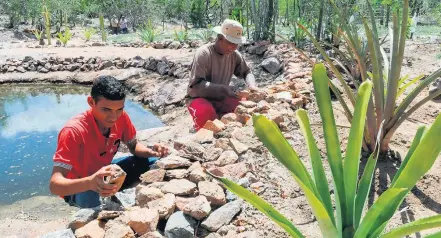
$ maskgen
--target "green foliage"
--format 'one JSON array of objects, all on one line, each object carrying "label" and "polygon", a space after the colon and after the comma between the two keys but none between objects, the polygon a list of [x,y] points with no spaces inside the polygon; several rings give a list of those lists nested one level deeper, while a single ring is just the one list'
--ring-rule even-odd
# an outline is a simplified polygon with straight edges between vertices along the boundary
[{"label": "green foliage", "polygon": [[306,20],[302,19],[298,19],[297,21],[290,25],[291,29],[291,35],[290,40],[295,43],[297,47],[302,48],[305,42],[307,34],[296,24],[298,23],[304,26],[309,29],[311,29],[311,24],[307,23]]},{"label": "green foliage", "polygon": [[46,5],[44,5],[43,8],[43,16],[45,24],[46,33],[46,37],[48,42],[48,45],[51,45],[51,24],[50,20],[51,16],[48,9]]},{"label": "green foliage", "polygon": [[43,32],[38,30],[34,30],[32,31],[37,40],[40,41],[42,38]]},{"label": "green foliage", "polygon": [[[347,58],[355,59],[355,70],[359,72],[362,81],[372,80],[374,87],[372,99],[369,105],[369,112],[367,115],[367,120],[365,138],[365,150],[369,151],[373,151],[376,144],[380,143],[382,152],[389,150],[389,142],[397,129],[412,113],[423,105],[428,101],[440,95],[441,91],[437,91],[433,92],[416,103],[413,102],[422,91],[426,87],[437,78],[441,76],[441,69],[437,70],[422,81],[415,79],[410,80],[410,84],[405,82],[401,76],[401,67],[403,63],[409,7],[408,0],[405,0],[402,11],[401,22],[398,21],[398,10],[393,16],[391,35],[390,57],[388,58],[385,51],[381,46],[377,30],[377,25],[374,19],[373,11],[367,0],[370,24],[367,19],[363,18],[364,31],[366,34],[366,39],[359,39],[358,32],[352,25],[348,23],[344,12],[340,12],[336,6],[335,9],[340,17],[342,23],[340,32],[345,42]],[[328,65],[343,87],[344,92],[352,105],[355,105],[355,96],[351,89],[336,66],[335,61],[330,58],[321,46],[307,30],[303,26],[298,25],[303,28],[323,56]],[[352,119],[352,113],[347,103],[336,89],[331,81],[330,85],[344,109],[347,118],[351,123]],[[397,101],[398,95],[403,93],[411,84],[414,88],[401,102]],[[352,77],[353,83],[357,88],[360,82],[356,78]],[[352,76],[349,72],[347,76]],[[384,124],[383,128],[380,126]]]},{"label": "green foliage", "polygon": [[204,1],[202,0],[192,0],[190,12],[190,20],[194,27],[199,28],[204,27],[205,23],[204,18]]},{"label": "green foliage", "polygon": [[105,31],[104,22],[104,17],[101,13],[100,15],[99,18],[100,25],[101,37],[103,42],[106,42],[107,40],[107,32]]},{"label": "green foliage", "polygon": [[85,28],[84,35],[86,42],[90,40],[93,35],[97,33],[97,30],[93,28],[87,28],[86,30]]},{"label": "green foliage", "polygon": [[151,20],[150,19],[147,23],[142,26],[140,30],[137,34],[140,36],[141,40],[147,43],[151,43],[157,40],[161,33],[159,30],[154,27]]},{"label": "green foliage", "polygon": [[175,30],[173,36],[175,41],[184,42],[188,41],[189,39],[189,35],[187,30],[186,29],[182,31],[179,31]]},{"label": "green foliage", "polygon": [[57,39],[65,46],[66,46],[68,42],[71,38],[72,37],[72,33],[70,32],[69,28],[65,28],[65,29],[64,33],[60,32],[57,33]]},{"label": "green foliage", "polygon": [[209,42],[211,39],[213,35],[213,32],[211,28],[211,25],[209,25],[208,28],[204,29],[203,28],[201,32],[196,33],[196,37],[204,42]]},{"label": "green foliage", "polygon": [[[305,110],[301,109],[296,111],[297,119],[305,138],[310,157],[312,172],[308,171],[303,161],[293,149],[285,138],[275,122],[268,119],[262,115],[253,115],[253,123],[256,135],[274,157],[289,170],[303,192],[314,214],[323,237],[350,238],[380,237],[389,238],[401,237],[425,230],[441,227],[441,215],[426,218],[406,224],[384,233],[384,229],[403,201],[406,196],[419,180],[430,170],[441,151],[438,142],[441,138],[441,114],[430,127],[423,126],[419,128],[404,162],[395,176],[392,184],[387,190],[383,192],[363,216],[371,186],[371,182],[374,174],[379,150],[378,144],[367,161],[364,171],[360,171],[361,146],[368,107],[371,95],[373,83],[369,80],[364,81],[359,87],[346,149],[345,156],[341,154],[340,142],[328,86],[329,79],[324,64],[318,64],[314,66],[312,77],[316,98],[323,126],[323,132],[326,148],[326,158],[330,166],[335,194],[335,215],[320,152],[312,132],[309,119]],[[293,237],[304,237],[296,227],[285,217],[264,200],[246,189],[225,178],[212,175],[224,184],[226,188],[245,200],[266,215]]]}]

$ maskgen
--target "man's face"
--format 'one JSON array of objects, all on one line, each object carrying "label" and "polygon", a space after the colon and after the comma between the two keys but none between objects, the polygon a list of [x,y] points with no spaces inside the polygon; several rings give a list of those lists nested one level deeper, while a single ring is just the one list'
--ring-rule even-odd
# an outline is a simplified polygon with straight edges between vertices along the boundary
[{"label": "man's face", "polygon": [[219,41],[220,48],[221,50],[223,55],[228,55],[234,52],[238,47],[238,45],[230,42],[222,36],[218,39]]},{"label": "man's face", "polygon": [[116,122],[121,115],[123,111],[124,107],[125,99],[121,100],[109,100],[103,97],[99,97],[97,101],[90,96],[88,98],[88,102],[92,109],[92,113],[94,117],[101,126],[108,128],[112,127]]}]

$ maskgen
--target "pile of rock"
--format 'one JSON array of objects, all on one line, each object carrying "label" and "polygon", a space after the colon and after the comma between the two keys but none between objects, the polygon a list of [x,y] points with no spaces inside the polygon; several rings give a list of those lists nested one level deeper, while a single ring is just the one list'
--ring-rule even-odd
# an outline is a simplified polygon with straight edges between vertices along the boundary
[{"label": "pile of rock", "polygon": [[166,41],[150,43],[139,42],[125,43],[119,43],[113,44],[113,46],[120,47],[144,48],[151,47],[155,49],[182,49],[197,48],[204,44],[202,41],[198,40],[193,40],[191,41],[182,42],[176,41]]},{"label": "pile of rock", "polygon": [[[173,141],[173,147],[170,155],[160,160],[148,171],[140,177],[141,183],[134,188],[117,193],[116,196],[123,206],[106,210],[94,209],[81,209],[72,217],[68,227],[73,231],[66,230],[51,234],[71,234],[66,237],[96,237],[166,237],[170,238],[211,237],[247,238],[258,237],[256,233],[247,229],[242,223],[238,215],[242,210],[243,201],[227,190],[215,179],[210,174],[225,177],[258,194],[266,190],[266,185],[253,173],[254,169],[250,159],[257,153],[263,153],[263,145],[254,134],[251,117],[255,113],[264,114],[275,121],[282,129],[288,127],[293,113],[292,107],[304,106],[307,101],[306,97],[297,93],[299,85],[291,82],[268,88],[266,92],[251,92],[243,91],[239,94],[243,99],[235,112],[224,115],[221,120],[209,121],[197,133]],[[46,237],[52,237],[50,233]]]},{"label": "pile of rock", "polygon": [[99,57],[86,58],[82,56],[73,58],[50,57],[36,60],[29,56],[26,56],[23,60],[9,59],[4,64],[0,64],[0,72],[5,73],[9,73],[18,72],[22,73],[29,72],[34,72],[45,73],[59,71],[82,72],[97,71],[105,69],[117,69],[138,68],[142,68],[159,73],[161,75],[167,75],[179,78],[184,78],[188,70],[188,64],[187,66],[169,61],[165,57],[159,58],[150,57],[146,59],[138,56],[130,59],[122,59],[118,57],[111,60],[105,60]]}]

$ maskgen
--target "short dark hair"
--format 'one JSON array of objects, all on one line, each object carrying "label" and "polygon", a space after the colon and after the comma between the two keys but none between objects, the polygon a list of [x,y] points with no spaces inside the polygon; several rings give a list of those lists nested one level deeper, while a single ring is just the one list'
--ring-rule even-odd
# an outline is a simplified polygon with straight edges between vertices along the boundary
[{"label": "short dark hair", "polygon": [[105,99],[117,101],[115,100],[121,100],[125,99],[126,95],[126,90],[123,84],[118,80],[114,77],[110,76],[99,76],[94,80],[93,85],[91,91],[91,95],[94,100],[97,101],[99,100],[99,97],[104,97]]}]

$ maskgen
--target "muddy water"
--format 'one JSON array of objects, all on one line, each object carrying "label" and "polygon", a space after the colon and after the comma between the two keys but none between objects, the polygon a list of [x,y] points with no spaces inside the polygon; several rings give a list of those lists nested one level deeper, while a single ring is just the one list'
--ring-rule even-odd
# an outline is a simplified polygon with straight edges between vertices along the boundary
[{"label": "muddy water", "polygon": [[[0,205],[9,204],[15,201],[39,195],[48,195],[48,181],[52,168],[52,157],[56,148],[58,132],[68,119],[89,108],[86,99],[90,89],[88,87],[55,85],[9,86],[0,86]],[[140,105],[127,99],[125,108],[137,130],[145,129],[162,126],[162,122],[154,115]]]}]

